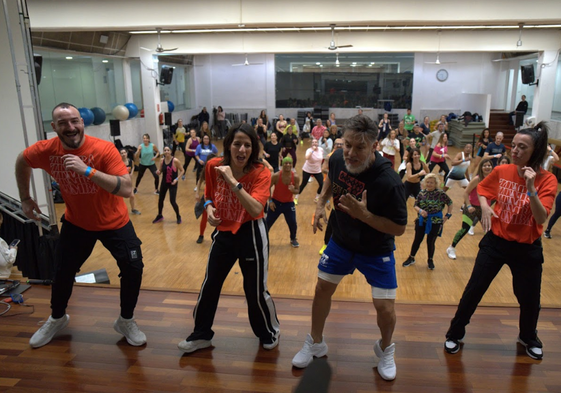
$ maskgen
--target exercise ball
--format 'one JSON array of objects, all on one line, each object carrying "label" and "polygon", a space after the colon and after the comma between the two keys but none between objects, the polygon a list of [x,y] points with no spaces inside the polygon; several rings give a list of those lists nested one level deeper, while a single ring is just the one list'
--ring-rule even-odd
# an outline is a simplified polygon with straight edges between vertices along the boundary
[{"label": "exercise ball", "polygon": [[168,106],[168,110],[169,112],[173,112],[175,108],[175,107],[173,103],[174,102],[168,101],[167,100]]},{"label": "exercise ball", "polygon": [[137,106],[133,103],[127,103],[124,105],[129,111],[129,119],[133,118],[138,114],[138,110]]},{"label": "exercise ball", "polygon": [[84,122],[84,126],[88,126],[92,124],[94,120],[94,114],[90,109],[81,107],[83,108],[81,108],[78,109],[81,117],[82,118]]},{"label": "exercise ball", "polygon": [[123,121],[128,119],[129,117],[129,111],[127,107],[123,105],[117,105],[112,111],[113,116],[117,119]]},{"label": "exercise ball", "polygon": [[102,124],[105,120],[106,119],[106,115],[104,110],[98,107],[93,107],[95,108],[91,108],[94,118],[93,123],[94,125],[98,125]]}]

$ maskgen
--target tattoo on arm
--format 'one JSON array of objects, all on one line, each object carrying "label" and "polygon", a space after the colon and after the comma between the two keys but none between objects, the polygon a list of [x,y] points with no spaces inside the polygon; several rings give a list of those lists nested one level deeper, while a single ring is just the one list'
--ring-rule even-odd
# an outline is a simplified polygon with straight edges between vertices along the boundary
[{"label": "tattoo on arm", "polygon": [[110,193],[115,194],[116,194],[120,191],[121,185],[121,180],[120,176],[115,177],[117,178],[117,183],[115,189]]}]

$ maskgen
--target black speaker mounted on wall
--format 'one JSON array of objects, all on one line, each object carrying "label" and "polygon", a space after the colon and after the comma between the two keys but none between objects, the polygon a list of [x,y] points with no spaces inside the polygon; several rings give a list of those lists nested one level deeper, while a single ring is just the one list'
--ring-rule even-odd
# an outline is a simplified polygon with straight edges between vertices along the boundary
[{"label": "black speaker mounted on wall", "polygon": [[41,80],[42,70],[42,65],[43,59],[41,55],[38,55],[34,54],[34,65],[37,85],[39,85]]},{"label": "black speaker mounted on wall", "polygon": [[164,115],[164,124],[167,126],[171,126],[172,124],[172,116],[171,112],[165,112]]},{"label": "black speaker mounted on wall", "polygon": [[527,65],[522,65],[521,68],[521,72],[522,82],[523,84],[527,84],[529,85],[534,83],[535,81],[534,66],[531,64]]},{"label": "black speaker mounted on wall", "polygon": [[175,68],[166,66],[162,66],[160,74],[160,84],[166,85],[171,84],[173,76],[174,69]]},{"label": "black speaker mounted on wall", "polygon": [[111,119],[110,122],[110,135],[113,137],[120,136],[120,121],[118,120]]}]

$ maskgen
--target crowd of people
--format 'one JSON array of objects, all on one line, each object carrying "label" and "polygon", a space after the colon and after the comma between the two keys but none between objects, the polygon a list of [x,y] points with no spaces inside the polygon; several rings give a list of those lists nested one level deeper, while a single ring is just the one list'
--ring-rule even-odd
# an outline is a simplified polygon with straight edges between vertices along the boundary
[{"label": "crowd of people", "polygon": [[[548,130],[545,124],[519,131],[513,139],[510,165],[503,162],[507,157],[502,134],[484,131],[476,146],[467,145],[451,159],[448,153],[448,124],[444,116],[430,129],[428,118],[419,126],[409,108],[400,126],[393,128],[385,115],[379,123],[360,112],[341,125],[333,113],[326,128],[321,120],[308,116],[302,133],[292,120],[280,116],[272,133],[267,132],[268,117],[263,110],[255,126],[242,122],[225,129],[219,128],[224,147],[221,153],[207,132],[208,116],[203,116],[200,129],[186,129],[178,122],[172,145],[163,147],[163,157],[147,133],[137,150],[138,174],[133,188],[134,164],[125,151],[118,152],[110,142],[85,135],[83,121],[76,107],[64,102],[54,107],[52,127],[59,137],[35,143],[17,156],[16,175],[23,211],[32,220],[41,210],[30,194],[31,168],[42,168],[59,182],[66,206],[56,257],[56,270],[51,299],[52,313],[30,340],[33,349],[48,344],[70,321],[66,311],[76,273],[89,256],[98,239],[109,250],[119,266],[121,283],[121,312],[113,327],[133,346],[145,345],[146,338],[133,317],[143,275],[142,251],[123,198],[130,198],[132,214],[141,214],[134,206],[139,184],[147,168],[153,174],[158,202],[158,214],[152,223],[162,222],[165,197],[169,193],[177,224],[182,223],[176,191],[194,157],[196,175],[195,200],[202,210],[198,243],[202,243],[207,223],[214,228],[205,274],[193,315],[193,332],[177,345],[186,354],[211,346],[214,335],[212,328],[223,283],[237,261],[242,272],[250,326],[264,349],[273,350],[280,342],[280,325],[273,299],[268,290],[269,230],[282,213],[287,223],[291,247],[298,248],[296,204],[313,176],[317,183],[312,222],[313,232],[326,230],[312,307],[310,332],[291,364],[301,369],[328,352],[324,331],[333,295],[342,279],[358,269],[372,288],[372,299],[381,336],[374,344],[378,372],[384,380],[396,379],[394,331],[396,323],[395,303],[397,284],[395,256],[396,240],[412,223],[415,237],[403,268],[413,265],[422,242],[426,236],[428,269],[433,271],[436,242],[453,213],[454,204],[447,192],[456,182],[464,190],[461,205],[463,223],[446,252],[450,259],[456,259],[456,246],[478,221],[485,231],[471,276],[445,338],[444,350],[452,355],[461,349],[466,327],[491,282],[504,264],[511,268],[514,292],[521,306],[519,342],[533,359],[543,358],[543,346],[537,334],[543,254],[541,243],[542,228],[553,208],[557,186],[556,178],[542,167],[545,161],[555,159],[547,145]],[[296,166],[296,151],[302,143],[309,144],[299,171]],[[561,213],[561,196],[544,236],[551,237],[550,230]],[[416,217],[407,220],[408,198],[413,197]],[[403,175],[396,167],[398,154],[403,163]],[[178,149],[183,152],[184,162],[174,156]],[[309,141],[302,141],[303,132],[310,132]],[[437,165],[441,173],[431,173]],[[477,159],[471,158],[474,147]]]}]

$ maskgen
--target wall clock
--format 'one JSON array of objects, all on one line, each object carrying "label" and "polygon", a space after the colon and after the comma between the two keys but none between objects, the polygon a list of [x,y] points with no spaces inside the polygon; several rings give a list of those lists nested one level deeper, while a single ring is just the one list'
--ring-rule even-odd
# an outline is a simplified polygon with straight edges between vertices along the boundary
[{"label": "wall clock", "polygon": [[447,80],[449,75],[447,70],[445,69],[441,69],[436,72],[436,77],[438,81],[443,82]]}]

